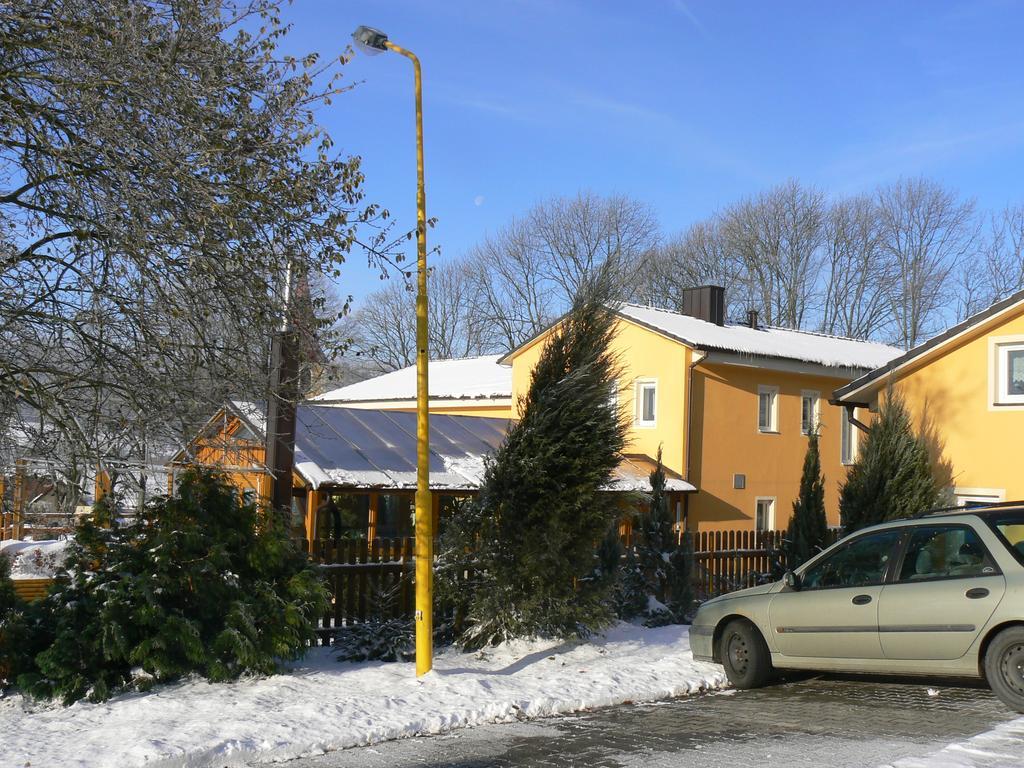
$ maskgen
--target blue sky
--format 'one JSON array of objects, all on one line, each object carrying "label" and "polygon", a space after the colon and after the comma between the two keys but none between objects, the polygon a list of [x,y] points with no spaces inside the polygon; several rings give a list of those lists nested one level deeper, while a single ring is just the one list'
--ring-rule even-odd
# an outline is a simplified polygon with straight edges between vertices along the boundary
[{"label": "blue sky", "polygon": [[[424,70],[428,214],[440,220],[429,238],[444,259],[457,257],[482,237],[541,200],[582,190],[626,194],[651,204],[669,235],[742,197],[793,177],[836,194],[858,193],[903,175],[927,174],[992,209],[1024,201],[1024,2],[748,2],[684,0],[295,0],[283,15],[295,28],[286,40],[289,51],[340,54],[357,24],[374,25],[422,58]],[[367,198],[388,207],[403,229],[415,224],[415,186],[411,65],[401,56],[386,54],[371,58],[359,55],[345,68],[346,78],[359,85],[319,113],[341,150],[363,157]],[[358,301],[380,283],[361,255],[353,253],[338,287]]]}]

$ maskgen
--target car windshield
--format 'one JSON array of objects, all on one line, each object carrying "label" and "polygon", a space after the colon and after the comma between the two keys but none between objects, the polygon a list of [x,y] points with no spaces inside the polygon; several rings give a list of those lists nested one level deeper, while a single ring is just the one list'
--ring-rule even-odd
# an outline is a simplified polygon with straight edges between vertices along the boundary
[{"label": "car windshield", "polygon": [[1003,543],[1020,562],[1024,565],[1024,511],[1015,510],[1001,513],[984,516],[986,521]]}]

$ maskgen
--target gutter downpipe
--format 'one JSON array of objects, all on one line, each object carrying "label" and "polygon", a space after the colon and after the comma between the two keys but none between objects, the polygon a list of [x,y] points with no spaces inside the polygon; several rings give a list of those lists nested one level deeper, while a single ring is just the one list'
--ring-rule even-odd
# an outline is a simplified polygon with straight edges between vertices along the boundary
[{"label": "gutter downpipe", "polygon": [[[692,360],[688,367],[686,389],[687,405],[686,409],[685,440],[685,467],[684,480],[690,483],[690,475],[691,469],[690,465],[692,434],[692,402],[693,398],[692,387],[694,368],[706,358],[707,353],[694,349],[693,353],[695,357],[699,353],[700,357]],[[685,532],[688,522],[690,493],[684,494],[683,527],[681,534]],[[699,493],[699,488],[694,491]]]}]

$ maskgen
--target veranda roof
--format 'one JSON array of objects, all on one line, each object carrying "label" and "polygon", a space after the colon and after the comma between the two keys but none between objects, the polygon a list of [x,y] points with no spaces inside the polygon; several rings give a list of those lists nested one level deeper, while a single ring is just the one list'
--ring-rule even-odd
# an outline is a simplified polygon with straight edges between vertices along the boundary
[{"label": "veranda roof", "polygon": [[[416,488],[416,413],[350,408],[302,403],[297,408],[295,471],[314,488],[329,487],[411,490]],[[430,414],[430,487],[435,490],[476,490],[484,478],[484,457],[499,447],[510,424],[507,419]],[[649,475],[654,465],[648,457],[628,456],[618,467],[608,490],[650,490]],[[261,405],[236,401],[231,407],[261,438],[265,433],[265,420]],[[666,489],[672,491],[694,491],[695,487],[670,473]]]}]

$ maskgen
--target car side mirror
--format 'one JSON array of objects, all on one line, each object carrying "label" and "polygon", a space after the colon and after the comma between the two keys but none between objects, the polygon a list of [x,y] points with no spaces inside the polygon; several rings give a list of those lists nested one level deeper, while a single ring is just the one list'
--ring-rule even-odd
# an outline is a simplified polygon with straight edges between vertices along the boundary
[{"label": "car side mirror", "polygon": [[786,571],[783,577],[783,581],[788,588],[794,591],[799,591],[802,585],[800,576],[792,571]]}]

